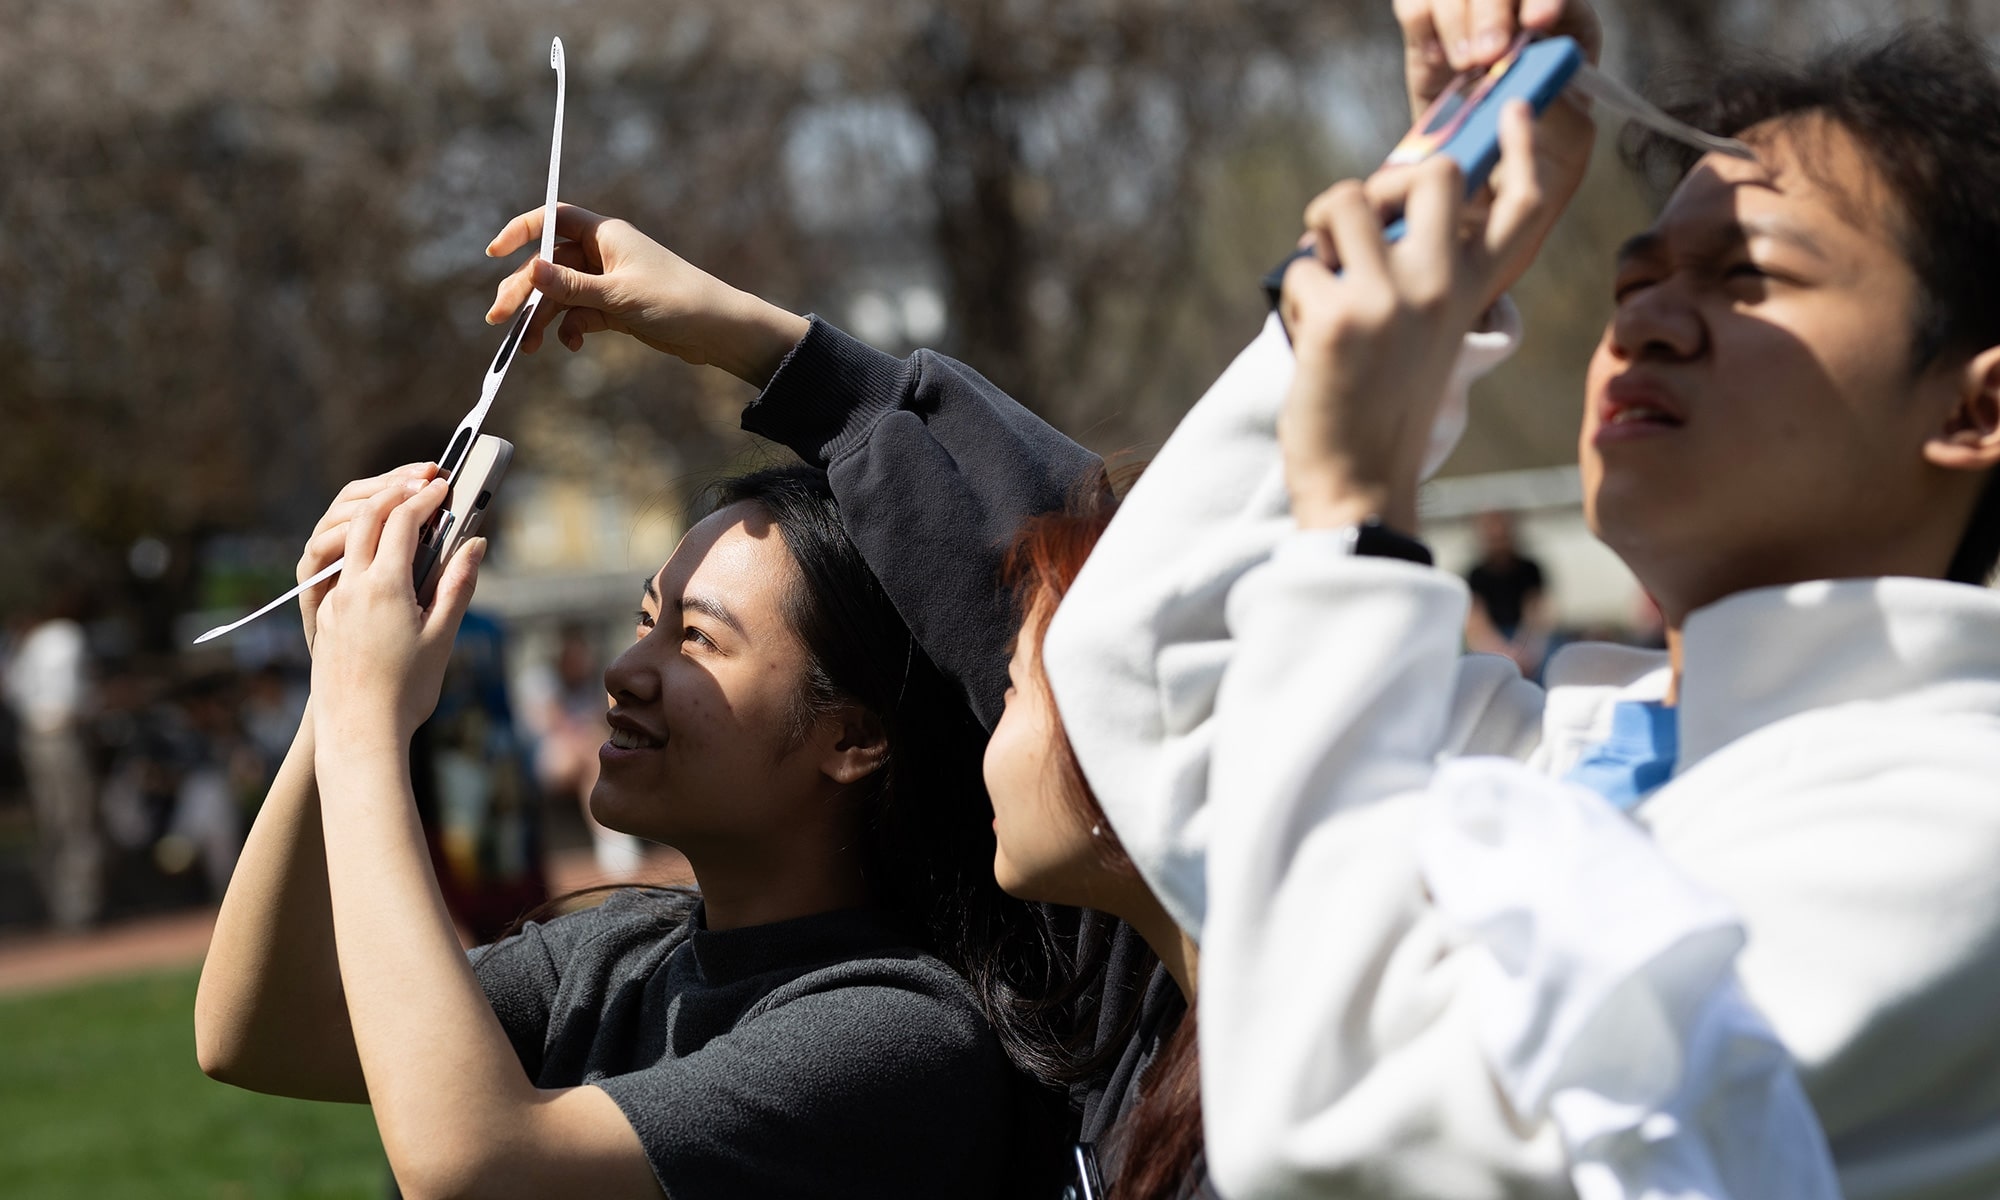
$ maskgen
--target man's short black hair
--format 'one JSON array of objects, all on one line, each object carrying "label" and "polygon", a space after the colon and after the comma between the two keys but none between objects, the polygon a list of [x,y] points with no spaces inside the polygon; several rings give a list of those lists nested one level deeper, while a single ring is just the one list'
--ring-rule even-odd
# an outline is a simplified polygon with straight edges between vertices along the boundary
[{"label": "man's short black hair", "polygon": [[[1912,340],[1913,368],[1920,371],[1945,356],[1970,355],[2000,344],[2000,75],[1973,34],[1936,26],[1913,24],[1890,34],[1850,41],[1799,65],[1757,60],[1720,70],[1704,87],[1699,101],[1676,106],[1677,114],[1704,130],[1732,136],[1769,121],[1809,114],[1827,118],[1851,135],[1876,168],[1901,209],[1892,221],[1922,290]],[[1985,584],[2000,559],[2000,471],[1987,483],[1948,572],[1952,581]],[[1648,139],[1639,150],[1644,161],[1673,167],[1676,178],[1694,166],[1695,155],[1661,139]]]}]

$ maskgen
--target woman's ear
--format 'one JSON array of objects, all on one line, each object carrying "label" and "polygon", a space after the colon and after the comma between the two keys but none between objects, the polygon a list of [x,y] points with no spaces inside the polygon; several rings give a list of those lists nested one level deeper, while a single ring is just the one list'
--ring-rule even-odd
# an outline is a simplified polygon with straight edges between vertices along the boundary
[{"label": "woman's ear", "polygon": [[827,777],[844,786],[858,782],[883,766],[889,751],[885,727],[878,715],[858,705],[844,705],[827,719],[839,722],[839,734],[822,755],[820,769]]},{"label": "woman's ear", "polygon": [[1924,445],[1924,456],[1932,465],[1951,470],[1985,472],[2000,465],[2000,347],[1993,347],[1973,357],[1963,370],[1957,400],[1943,424]]}]

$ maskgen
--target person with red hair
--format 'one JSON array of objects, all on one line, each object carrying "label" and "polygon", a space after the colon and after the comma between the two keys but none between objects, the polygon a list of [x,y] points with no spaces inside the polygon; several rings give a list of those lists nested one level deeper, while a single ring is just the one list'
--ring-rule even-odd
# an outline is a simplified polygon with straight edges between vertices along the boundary
[{"label": "person with red hair", "polygon": [[1107,1179],[1111,1200],[1173,1200],[1214,1194],[1206,1183],[1194,1008],[1198,960],[1195,945],[1149,888],[1099,807],[1068,739],[1041,661],[1042,640],[1059,604],[1111,519],[1116,503],[1095,491],[1072,503],[1068,511],[1037,516],[1025,523],[1006,562],[1005,575],[1019,600],[1022,622],[1013,644],[1005,709],[986,748],[984,774],[995,812],[996,880],[1012,896],[1109,913],[1135,929],[1162,966],[1149,981],[1129,1033],[1109,1040],[1118,1051],[1110,1103],[1086,1108],[1078,1151],[1080,1171]]}]

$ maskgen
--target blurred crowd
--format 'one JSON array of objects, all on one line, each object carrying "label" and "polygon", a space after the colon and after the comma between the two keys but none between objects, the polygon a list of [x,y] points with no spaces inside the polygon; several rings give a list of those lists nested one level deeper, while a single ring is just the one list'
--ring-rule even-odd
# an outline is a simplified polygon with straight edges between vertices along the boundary
[{"label": "blurred crowd", "polygon": [[[306,707],[310,669],[301,647],[274,637],[238,659],[132,654],[118,620],[96,614],[87,589],[64,585],[1,631],[0,789],[0,919],[0,928],[43,926],[76,931],[118,916],[219,900],[254,813],[290,747]],[[437,711],[413,745],[419,805],[449,904],[468,934],[491,935],[549,897],[544,861],[550,838],[584,840],[601,877],[635,878],[647,867],[644,842],[598,824],[587,811],[605,731],[605,644],[600,626],[575,620],[560,622],[542,653],[514,654],[501,621],[474,611],[459,632],[453,666]],[[1473,598],[1465,634],[1467,649],[1505,655],[1535,679],[1552,651],[1578,638],[1659,645],[1659,628],[1642,618],[1622,629],[1578,628],[1560,622],[1555,579],[1518,535],[1516,514],[1491,510],[1475,518],[1476,556],[1463,571]]]},{"label": "blurred crowd", "polygon": [[85,597],[72,588],[8,629],[0,650],[7,703],[6,773],[26,799],[28,836],[0,867],[12,876],[31,873],[40,905],[13,903],[0,915],[9,925],[43,918],[61,930],[82,929],[119,910],[140,910],[218,896],[226,885],[254,804],[281,760],[304,708],[305,682],[298,669],[274,662],[249,672],[208,669],[185,671],[105,655],[93,646]]},{"label": "blurred crowd", "polygon": [[[65,587],[0,631],[0,891],[0,929],[46,926],[74,932],[123,916],[220,900],[252,819],[289,749],[306,709],[310,671],[304,658],[281,653],[258,661],[128,654],[116,620],[98,618],[84,589]],[[548,897],[544,857],[551,841],[588,841],[599,874],[629,879],[646,867],[639,840],[595,826],[584,806],[596,777],[596,748],[605,739],[602,642],[594,625],[562,624],[553,655],[512,661],[502,623],[475,612],[464,622],[439,707],[412,745],[418,801],[448,904],[468,936],[487,939]]]}]

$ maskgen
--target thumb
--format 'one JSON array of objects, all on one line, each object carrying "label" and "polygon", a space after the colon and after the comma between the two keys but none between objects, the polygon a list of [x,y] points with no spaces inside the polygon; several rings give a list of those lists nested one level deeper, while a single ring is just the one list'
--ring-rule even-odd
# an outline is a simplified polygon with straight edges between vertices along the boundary
[{"label": "thumb", "polygon": [[586,273],[541,259],[532,262],[532,280],[535,287],[547,297],[566,307],[597,309],[616,308],[610,301],[612,290],[606,276]]},{"label": "thumb", "polygon": [[446,566],[425,623],[429,634],[449,640],[453,638],[474,594],[479,570],[487,549],[487,538],[479,537],[468,540]]}]

